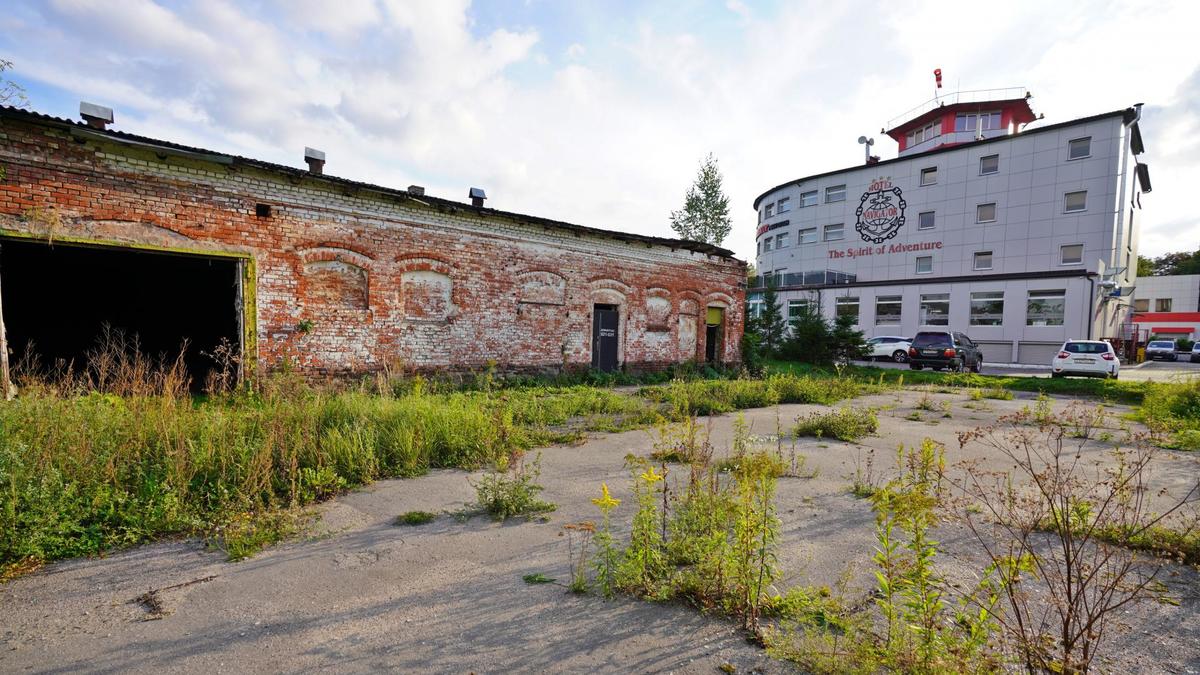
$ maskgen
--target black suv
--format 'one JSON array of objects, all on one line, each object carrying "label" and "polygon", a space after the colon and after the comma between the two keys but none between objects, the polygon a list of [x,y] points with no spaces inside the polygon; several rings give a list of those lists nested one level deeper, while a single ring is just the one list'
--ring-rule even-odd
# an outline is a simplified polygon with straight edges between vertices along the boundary
[{"label": "black suv", "polygon": [[938,370],[945,368],[954,371],[968,370],[979,373],[982,365],[982,354],[978,346],[965,335],[959,332],[943,331],[924,331],[916,333],[909,350],[910,369],[917,370],[927,367]]}]

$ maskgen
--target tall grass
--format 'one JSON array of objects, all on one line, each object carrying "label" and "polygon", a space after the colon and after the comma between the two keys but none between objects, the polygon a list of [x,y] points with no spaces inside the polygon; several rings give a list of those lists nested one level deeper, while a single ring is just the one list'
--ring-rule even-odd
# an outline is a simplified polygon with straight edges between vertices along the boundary
[{"label": "tall grass", "polygon": [[427,393],[419,382],[400,395],[319,389],[286,373],[267,379],[258,388],[191,397],[181,364],[150,363],[129,345],[117,345],[92,359],[88,368],[59,371],[47,379],[23,370],[19,398],[0,404],[0,566],[92,554],[170,534],[227,534],[234,530],[262,540],[252,527],[257,517],[306,504],[383,477],[416,476],[436,467],[477,468],[571,434],[555,428],[581,418],[584,429],[596,418],[600,427],[643,425],[658,419],[657,407],[646,400],[588,387],[543,387]]}]

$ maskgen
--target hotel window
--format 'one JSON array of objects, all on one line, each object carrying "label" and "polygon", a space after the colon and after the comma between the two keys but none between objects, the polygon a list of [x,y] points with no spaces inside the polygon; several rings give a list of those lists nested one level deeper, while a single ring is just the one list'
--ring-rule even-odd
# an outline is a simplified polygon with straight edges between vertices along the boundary
[{"label": "hotel window", "polygon": [[772,244],[773,237],[767,237],[762,241],[763,247],[763,252],[769,252],[772,248],[771,244]]},{"label": "hotel window", "polygon": [[920,173],[920,186],[926,186],[936,184],[937,180],[937,166],[922,169]]},{"label": "hotel window", "polygon": [[1160,298],[1155,300],[1155,312],[1172,312],[1172,298]]},{"label": "hotel window", "polygon": [[981,251],[974,253],[974,264],[973,269],[977,271],[984,270],[991,270],[993,267],[993,256],[992,251]]},{"label": "hotel window", "polygon": [[1070,140],[1068,144],[1068,160],[1090,157],[1090,137],[1081,138]]},{"label": "hotel window", "polygon": [[979,171],[980,175],[985,175],[998,173],[999,169],[999,155],[991,155],[980,158],[980,166]]},{"label": "hotel window", "polygon": [[1002,325],[1004,306],[1004,294],[1001,290],[992,292],[975,292],[970,294],[970,325],[977,326],[997,326]]},{"label": "hotel window", "polygon": [[790,198],[784,198],[778,199],[777,206],[777,213],[780,214],[790,211]]},{"label": "hotel window", "polygon": [[996,203],[988,203],[986,204],[981,204],[977,206],[977,223],[994,222],[996,219]]},{"label": "hotel window", "polygon": [[757,319],[761,317],[764,307],[764,301],[760,299],[756,299],[747,301],[747,312],[750,318]]},{"label": "hotel window", "polygon": [[842,297],[835,300],[835,312],[837,317],[847,316],[851,317],[853,324],[857,325],[859,320],[859,297]]},{"label": "hotel window", "polygon": [[800,194],[799,199],[799,207],[805,207],[812,206],[817,204],[818,191],[815,190],[806,192]]},{"label": "hotel window", "polygon": [[1070,245],[1065,245],[1061,247],[1061,264],[1066,265],[1081,264],[1083,260],[1083,244],[1072,244]]},{"label": "hotel window", "polygon": [[1133,301],[1133,310],[1136,312],[1149,312],[1149,299],[1137,299]]},{"label": "hotel window", "polygon": [[902,296],[879,296],[876,298],[875,315],[875,325],[900,325],[902,316]]},{"label": "hotel window", "polygon": [[987,113],[961,113],[956,115],[955,124],[955,132],[974,132],[978,129],[986,130],[995,130],[1001,128],[1001,114],[998,112],[991,112]]},{"label": "hotel window", "polygon": [[774,203],[768,203],[765,208],[765,212],[764,217],[769,218],[774,215]]},{"label": "hotel window", "polygon": [[915,259],[915,270],[916,274],[930,274],[933,270],[933,258],[930,256],[922,256]]},{"label": "hotel window", "polygon": [[775,249],[781,249],[789,245],[788,240],[790,236],[786,233],[782,233],[777,235],[775,239]]},{"label": "hotel window", "polygon": [[1028,292],[1027,307],[1027,326],[1063,326],[1065,316],[1065,290],[1040,290]]},{"label": "hotel window", "polygon": [[923,212],[919,213],[918,224],[918,229],[920,230],[933,229],[935,225],[935,212],[930,211],[928,212]]},{"label": "hotel window", "polygon": [[832,224],[824,226],[824,241],[831,241],[842,240],[844,237],[844,224],[840,223],[838,224]]},{"label": "hotel window", "polygon": [[845,201],[846,197],[846,185],[838,185],[836,186],[827,187],[825,193],[825,202],[827,203]]},{"label": "hotel window", "polygon": [[793,324],[810,313],[810,301],[806,299],[800,299],[798,300],[789,300],[787,308],[787,318],[789,324]]},{"label": "hotel window", "polygon": [[941,121],[937,120],[919,129],[906,133],[906,147],[910,147],[941,135]]},{"label": "hotel window", "polygon": [[949,326],[949,293],[943,294],[933,294],[921,295],[920,310],[920,324],[926,326]]},{"label": "hotel window", "polygon": [[814,226],[813,228],[806,228],[799,230],[799,235],[798,244],[804,244],[813,243],[817,242],[817,230]]},{"label": "hotel window", "polygon": [[1070,213],[1081,212],[1086,210],[1086,203],[1087,191],[1078,191],[1066,193],[1064,199],[1064,213]]}]

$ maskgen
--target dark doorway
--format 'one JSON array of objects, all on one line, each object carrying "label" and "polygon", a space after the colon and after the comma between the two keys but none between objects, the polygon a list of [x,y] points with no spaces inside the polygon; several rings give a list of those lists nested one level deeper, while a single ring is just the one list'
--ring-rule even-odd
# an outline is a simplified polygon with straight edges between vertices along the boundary
[{"label": "dark doorway", "polygon": [[31,348],[43,366],[51,367],[60,361],[81,368],[106,326],[137,340],[143,355],[174,360],[186,340],[185,363],[194,387],[202,386],[208,372],[216,365],[210,355],[225,339],[237,352],[241,350],[239,293],[240,269],[238,260],[103,247],[90,247],[0,238],[0,298],[9,352],[19,359]]},{"label": "dark doorway", "polygon": [[618,366],[618,342],[619,314],[617,306],[611,305],[598,304],[594,306],[593,319],[592,354],[592,367],[603,372],[611,372],[616,370]]},{"label": "dark doorway", "polygon": [[707,309],[706,322],[705,359],[707,363],[718,363],[722,354],[723,334],[723,312],[721,308],[711,307]]}]

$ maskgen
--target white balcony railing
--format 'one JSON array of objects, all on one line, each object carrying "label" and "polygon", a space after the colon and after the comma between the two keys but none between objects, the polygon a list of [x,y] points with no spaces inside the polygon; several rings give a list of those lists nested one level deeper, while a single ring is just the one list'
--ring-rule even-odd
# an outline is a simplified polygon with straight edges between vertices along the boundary
[{"label": "white balcony railing", "polygon": [[890,130],[903,123],[926,113],[940,106],[962,103],[970,103],[1007,100],[1022,98],[1028,96],[1028,90],[1023,87],[1008,87],[1008,88],[974,90],[952,92],[939,95],[888,121],[885,130]]}]

